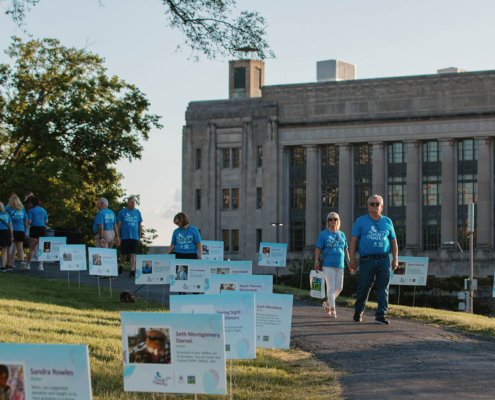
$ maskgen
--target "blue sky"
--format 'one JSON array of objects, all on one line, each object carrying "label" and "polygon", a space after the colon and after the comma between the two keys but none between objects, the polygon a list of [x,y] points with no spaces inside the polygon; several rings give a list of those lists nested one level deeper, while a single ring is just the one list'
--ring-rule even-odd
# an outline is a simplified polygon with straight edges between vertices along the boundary
[{"label": "blue sky", "polygon": [[[223,99],[228,97],[228,60],[209,61],[203,58],[197,63],[188,60],[191,51],[175,52],[176,46],[183,43],[181,34],[166,26],[165,9],[160,0],[102,0],[104,8],[95,0],[43,0],[27,15],[27,28],[34,38],[58,38],[64,46],[82,48],[87,46],[88,50],[105,58],[108,75],[115,75],[135,85],[146,94],[151,103],[150,112],[162,116],[163,130],[152,130],[149,141],[145,142],[141,161],[119,161],[117,168],[124,176],[123,185],[127,192],[141,194],[141,209],[145,226],[157,229],[159,234],[156,245],[168,245],[174,226],[171,218],[180,211],[181,165],[181,136],[187,104],[193,100]],[[357,79],[395,76],[433,74],[437,69],[453,66],[475,71],[495,69],[495,61],[491,51],[495,28],[492,20],[495,13],[495,2],[475,0],[470,1],[418,0],[413,1],[371,0],[298,0],[238,0],[238,9],[258,10],[268,21],[268,40],[277,57],[266,62],[265,85],[311,82],[316,81],[316,61],[334,59],[357,64]],[[0,15],[0,47],[3,51],[10,45],[12,35],[28,39],[6,15]],[[2,50],[0,54],[0,63],[9,62]],[[6,1],[0,1],[0,13]]]}]

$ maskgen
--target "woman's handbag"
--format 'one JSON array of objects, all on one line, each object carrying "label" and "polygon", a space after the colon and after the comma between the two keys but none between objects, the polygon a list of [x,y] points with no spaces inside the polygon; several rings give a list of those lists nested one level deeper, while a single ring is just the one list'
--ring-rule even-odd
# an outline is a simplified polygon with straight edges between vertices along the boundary
[{"label": "woman's handbag", "polygon": [[323,299],[324,299],[326,295],[325,288],[325,281],[323,273],[319,271],[311,271],[310,276],[310,296],[314,298]]}]

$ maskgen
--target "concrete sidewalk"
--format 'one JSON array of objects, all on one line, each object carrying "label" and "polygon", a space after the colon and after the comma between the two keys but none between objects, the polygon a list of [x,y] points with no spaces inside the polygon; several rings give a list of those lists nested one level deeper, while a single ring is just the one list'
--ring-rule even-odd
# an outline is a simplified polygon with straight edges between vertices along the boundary
[{"label": "concrete sidewalk", "polygon": [[457,333],[423,323],[391,317],[387,317],[391,322],[390,327],[374,324],[374,313],[365,312],[362,323],[356,323],[351,320],[355,310],[348,308],[337,308],[338,318],[333,320],[327,317],[322,306],[312,303],[295,300],[292,325],[292,340],[294,345],[312,353],[335,369],[345,373],[340,379],[344,398],[353,400],[392,399],[495,399],[495,339]]}]

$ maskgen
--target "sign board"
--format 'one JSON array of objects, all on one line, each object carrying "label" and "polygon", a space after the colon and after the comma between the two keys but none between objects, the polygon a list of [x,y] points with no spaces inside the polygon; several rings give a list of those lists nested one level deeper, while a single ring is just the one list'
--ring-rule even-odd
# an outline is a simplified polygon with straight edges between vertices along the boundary
[{"label": "sign board", "polygon": [[67,400],[91,400],[92,396],[88,349],[87,345],[22,344],[0,343],[0,364],[6,367],[8,371],[6,384],[10,393],[5,399],[27,399],[31,400],[42,399]]},{"label": "sign board", "polygon": [[117,251],[116,249],[96,248],[88,248],[89,272],[90,275],[108,276],[118,276]]},{"label": "sign board", "polygon": [[261,347],[283,349],[289,349],[290,345],[291,329],[293,302],[293,296],[291,295],[264,293],[255,293],[256,313],[256,346]]},{"label": "sign board", "polygon": [[180,296],[170,296],[170,313],[177,313],[202,314],[224,314],[225,342],[226,359],[251,359],[256,358],[256,343],[255,328],[256,324],[255,307],[255,293],[231,292],[233,293],[204,296],[196,296],[192,295]]},{"label": "sign board", "polygon": [[185,314],[134,312],[122,312],[121,317],[124,375],[124,391],[163,393],[212,394],[226,394],[226,377],[224,319],[222,314]]},{"label": "sign board", "polygon": [[152,285],[169,284],[171,283],[174,273],[172,271],[172,264],[175,259],[175,255],[158,254],[156,255],[136,255],[136,269],[135,284],[148,284]]},{"label": "sign board", "polygon": [[222,261],[224,260],[224,241],[202,241],[202,254],[203,260]]},{"label": "sign board", "polygon": [[469,203],[467,207],[468,209],[468,220],[467,229],[468,233],[473,233],[474,231],[474,203]]},{"label": "sign board", "polygon": [[[428,257],[406,257],[398,256],[399,266],[395,271],[392,271],[390,285],[399,285],[422,286],[426,286],[428,270]],[[392,256],[390,254],[390,260],[392,260]]]},{"label": "sign board", "polygon": [[60,261],[60,254],[59,247],[66,244],[67,237],[39,237],[39,246],[38,261],[48,261],[52,262],[56,261]]},{"label": "sign board", "polygon": [[259,259],[258,266],[282,267],[286,267],[287,249],[287,244],[277,243],[268,243],[260,242]]},{"label": "sign board", "polygon": [[252,275],[252,261],[206,261],[207,271],[211,277],[212,274],[251,275]]},{"label": "sign board", "polygon": [[87,270],[86,253],[86,245],[59,245],[60,271],[83,271]]},{"label": "sign board", "polygon": [[204,293],[209,294],[219,294],[225,291],[252,292],[273,293],[273,275],[210,275],[210,284],[208,290]]}]

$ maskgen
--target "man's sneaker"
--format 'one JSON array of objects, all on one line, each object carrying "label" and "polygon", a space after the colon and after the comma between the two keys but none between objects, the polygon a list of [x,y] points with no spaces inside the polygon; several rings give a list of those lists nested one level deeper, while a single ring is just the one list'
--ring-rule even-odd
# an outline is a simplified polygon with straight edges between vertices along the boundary
[{"label": "man's sneaker", "polygon": [[135,276],[135,271],[130,271],[129,277],[132,278],[136,277]]},{"label": "man's sneaker", "polygon": [[353,317],[353,321],[356,322],[362,322],[362,316],[359,312],[358,314],[356,311]]},{"label": "man's sneaker", "polygon": [[118,275],[122,275],[123,273],[123,266],[119,266],[118,269]]},{"label": "man's sneaker", "polygon": [[390,322],[389,321],[384,318],[386,317],[379,317],[375,319],[374,323],[377,324],[386,325],[390,325]]},{"label": "man's sneaker", "polygon": [[0,269],[0,272],[6,272],[7,271],[6,267],[2,266]]},{"label": "man's sneaker", "polygon": [[21,271],[25,271],[26,269],[26,262],[22,261],[24,262],[21,262],[20,272]]},{"label": "man's sneaker", "polygon": [[7,271],[11,271],[15,269],[14,266],[10,265],[12,266],[8,266],[6,267]]}]

